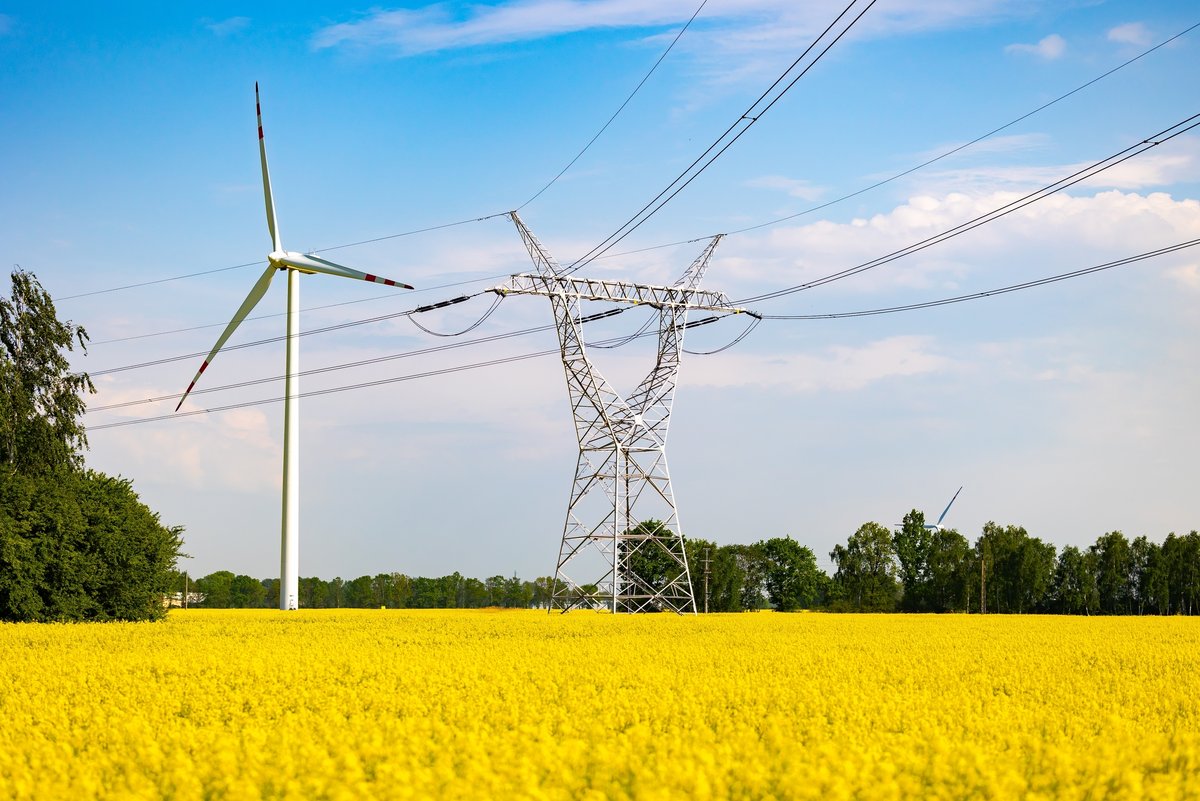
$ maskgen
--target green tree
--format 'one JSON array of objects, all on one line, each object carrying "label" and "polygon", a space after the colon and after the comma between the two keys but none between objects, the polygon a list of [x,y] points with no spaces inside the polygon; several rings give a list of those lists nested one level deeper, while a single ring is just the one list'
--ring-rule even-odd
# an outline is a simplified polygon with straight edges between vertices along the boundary
[{"label": "green tree", "polygon": [[1115,531],[1102,535],[1089,549],[1095,557],[1097,590],[1099,594],[1099,607],[1101,612],[1108,614],[1127,614],[1131,612],[1135,593],[1135,586],[1131,583],[1132,571],[1132,554],[1129,542],[1121,532]]},{"label": "green tree", "polygon": [[233,604],[232,584],[235,576],[231,571],[219,570],[202,577],[196,581],[196,589],[203,597],[202,606],[209,608],[231,608]]},{"label": "green tree", "polygon": [[0,620],[15,621],[157,619],[165,613],[161,598],[172,590],[173,571],[180,547],[180,529],[164,527],[156,516],[140,502],[128,481],[89,471],[79,472],[62,469],[35,475],[22,474],[9,466],[0,468]]},{"label": "green tree", "polygon": [[779,611],[794,611],[805,608],[811,608],[817,603],[821,587],[819,570],[814,553],[807,547],[801,545],[789,537],[783,538],[771,538],[761,544],[766,563],[765,585],[769,601]]},{"label": "green tree", "polygon": [[929,611],[931,607],[930,566],[933,546],[932,531],[926,528],[923,512],[913,509],[903,519],[901,527],[891,536],[898,566],[898,575],[902,588],[901,608],[906,611],[915,612]]},{"label": "green tree", "polygon": [[736,597],[736,609],[748,611],[764,608],[769,604],[764,596],[767,568],[767,562],[761,542],[748,545],[740,544],[725,546],[721,549],[733,559],[732,578],[734,584],[740,583]]},{"label": "green tree", "polygon": [[[638,595],[652,595],[662,592],[675,582],[682,582],[687,572],[677,555],[663,544],[661,538],[673,539],[676,535],[659,520],[645,520],[628,530],[618,541],[620,567],[623,593],[631,592]],[[657,604],[645,609],[642,601],[632,602],[632,607],[645,611],[660,608]]]},{"label": "green tree", "polygon": [[504,592],[505,580],[504,576],[498,574],[484,579],[484,583],[487,594],[487,606],[494,607],[502,606]]},{"label": "green tree", "polygon": [[1099,595],[1096,584],[1095,557],[1091,552],[1082,552],[1076,546],[1066,546],[1058,556],[1052,593],[1055,611],[1065,614],[1089,614],[1099,607]]},{"label": "green tree", "polygon": [[693,595],[698,613],[705,611],[706,591],[705,573],[707,568],[707,607],[709,612],[734,612],[742,609],[742,592],[745,576],[738,563],[735,546],[719,546],[711,540],[687,538],[685,542],[685,551],[689,568]]},{"label": "green tree", "polygon": [[81,327],[58,321],[52,301],[31,273],[13,271],[11,298],[0,297],[0,620],[60,620],[155,619],[164,615],[163,596],[171,592],[182,529],[163,526],[158,517],[141,503],[128,480],[85,470],[82,453],[87,441],[81,418],[85,410],[84,394],[95,391],[86,374],[71,374],[67,355],[76,345],[84,346],[88,337]]},{"label": "green tree", "polygon": [[836,567],[832,588],[833,608],[860,611],[891,611],[895,609],[899,586],[896,580],[896,565],[891,533],[883,526],[872,521],[862,525],[848,540],[846,546],[836,545],[830,555]]},{"label": "green tree", "polygon": [[83,395],[95,391],[88,374],[71,372],[67,354],[77,344],[86,351],[87,334],[81,326],[59,321],[52,301],[34,275],[17,269],[11,274],[12,290],[10,298],[0,297],[0,465],[8,465],[23,473],[41,472],[62,467],[81,468],[83,462],[81,453],[86,446],[86,433],[81,419],[86,407]]},{"label": "green tree", "polygon": [[1157,544],[1150,541],[1144,536],[1139,536],[1130,544],[1130,585],[1133,589],[1137,614],[1148,614],[1163,613],[1169,589],[1161,549]]},{"label": "green tree", "polygon": [[711,551],[711,559],[709,583],[709,609],[713,612],[734,612],[741,611],[744,592],[747,582],[747,577],[732,546],[720,546]]},{"label": "green tree", "polygon": [[377,606],[372,584],[372,576],[364,575],[345,583],[343,605],[350,608],[371,608]]},{"label": "green tree", "polygon": [[489,598],[487,585],[478,578],[471,577],[462,579],[459,591],[460,600],[458,605],[465,608],[480,608],[488,606]]},{"label": "green tree", "polygon": [[534,589],[531,602],[535,608],[549,608],[552,601],[553,592],[555,585],[555,581],[554,577],[549,576],[537,577],[533,582]]},{"label": "green tree", "polygon": [[965,537],[953,529],[942,529],[931,532],[931,545],[928,562],[928,577],[926,601],[931,612],[969,611],[974,588],[977,596],[977,586],[974,582],[976,564],[970,547]]},{"label": "green tree", "polygon": [[501,604],[504,608],[526,608],[530,606],[532,595],[532,585],[523,581],[514,573],[512,577],[504,581]]},{"label": "green tree", "polygon": [[260,599],[259,606],[263,608],[274,609],[279,609],[280,593],[280,582],[279,578],[270,578],[261,580],[262,592]]},{"label": "green tree", "polygon": [[230,606],[234,608],[261,608],[264,604],[266,593],[263,583],[249,575],[235,575],[230,584]]},{"label": "green tree", "polygon": [[301,608],[324,608],[329,594],[329,584],[318,577],[301,577],[298,582],[299,604]]},{"label": "green tree", "polygon": [[976,544],[976,556],[983,561],[986,574],[987,611],[993,613],[1028,613],[1045,609],[1054,583],[1055,563],[1055,547],[1029,535],[1022,526],[1001,526],[989,520]]},{"label": "green tree", "polygon": [[1189,615],[1200,613],[1200,534],[1193,530],[1188,535],[1178,536],[1172,532],[1165,539],[1162,546],[1163,567],[1167,580],[1168,604],[1167,613]]}]

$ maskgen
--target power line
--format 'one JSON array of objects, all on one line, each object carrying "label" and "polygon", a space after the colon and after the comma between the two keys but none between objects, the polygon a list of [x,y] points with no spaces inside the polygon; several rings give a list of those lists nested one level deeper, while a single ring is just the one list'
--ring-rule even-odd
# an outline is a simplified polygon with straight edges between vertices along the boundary
[{"label": "power line", "polygon": [[[123,337],[87,342],[88,347],[117,343],[226,326],[227,322],[192,326]],[[430,292],[480,283],[491,282],[507,277],[506,274],[464,281],[447,283],[431,287],[420,288],[405,293],[405,297],[425,292]],[[378,295],[354,300],[302,308],[302,313],[335,308],[396,298],[396,295]],[[245,321],[254,321],[286,316],[286,312],[279,312],[248,317]]]},{"label": "power line", "polygon": [[[1200,245],[1200,239],[1194,239],[1128,257],[1081,269],[981,292],[907,305],[840,313],[805,315],[763,315],[763,319],[778,320],[802,320],[835,319],[904,312],[987,298],[1080,277],[1158,257]],[[303,393],[299,398],[330,394],[437,376],[557,354],[558,348],[469,364]],[[283,401],[282,396],[205,409],[89,426],[88,431],[94,431],[231,410]],[[325,372],[474,344],[484,340],[475,340],[470,342],[449,344],[416,352],[410,352],[359,362],[320,368],[303,374]],[[211,392],[277,381],[283,377],[273,377],[203,390]],[[97,408],[88,411],[117,408],[177,398],[178,394]],[[554,325],[499,335],[486,339],[492,340],[552,329]],[[720,318],[710,317],[684,324],[689,328],[708,324]],[[753,325],[727,347],[739,342],[753,329]],[[608,315],[602,312],[592,318]]]},{"label": "power line", "polygon": [[1196,114],[1135,144],[1020,198],[937,234],[886,255],[805,283],[734,301],[739,304],[759,302],[817,287],[867,271],[941,243],[1019,210],[1090,178],[1200,126],[1200,114]]},{"label": "power line", "polygon": [[[801,211],[764,222],[725,232],[722,236],[731,236],[775,225],[828,208],[886,185],[943,160],[988,139],[1086,89],[1200,27],[1198,22],[1088,81],[1022,115],[979,136],[916,165],[867,186]],[[716,233],[688,239],[659,244],[612,254],[605,254],[597,258],[613,258],[693,243],[712,238]]]},{"label": "power line", "polygon": [[1200,21],[1182,31],[1079,86],[1008,122],[990,131],[890,177],[853,192],[802,211],[765,222],[730,231],[726,235],[733,235],[767,227],[821,210],[881,187],[919,170],[923,169],[973,146],[1007,129],[1064,100],[1102,80],[1183,36],[1200,26]]},{"label": "power line", "polygon": [[[448,374],[481,367],[492,366],[557,354],[559,349],[552,349],[391,378],[302,393],[296,397],[316,396]],[[348,363],[342,363],[300,372],[302,377],[358,367],[523,335],[554,329],[552,325],[463,342],[455,343]],[[283,396],[261,400],[244,402],[211,408],[90,426],[90,431],[230,410],[283,401]],[[281,381],[285,376],[272,376],[215,387],[193,390],[192,395],[197,395]],[[178,399],[182,393],[89,408],[88,413]],[[708,317],[685,323],[679,328],[692,328],[712,323],[727,315]],[[578,322],[583,323],[610,316],[614,310],[581,317]],[[602,343],[588,343],[589,346],[604,347]],[[653,335],[646,332],[637,336]],[[744,331],[738,341],[746,335]]]},{"label": "power line", "polygon": [[[665,188],[626,222],[583,256],[568,265],[562,274],[570,274],[594,260],[629,235],[656,213],[701,174],[763,116],[846,34],[878,0],[872,0],[780,91],[760,110],[759,105],[795,71],[797,67],[850,12],[860,0],[850,0],[849,4],[777,79],[715,141]],[[718,150],[701,167],[695,169],[713,150]]]},{"label": "power line", "polygon": [[[1200,114],[1196,114],[1135,144],[1061,179],[991,211],[906,247],[877,258],[806,283],[738,300],[739,305],[777,298],[853,276],[936,245],[1019,210],[1146,152],[1200,126]],[[420,313],[452,303],[463,302],[484,293],[480,292],[443,302],[394,313],[302,331],[300,336],[313,335]],[[206,352],[196,352],[90,372],[91,377],[164,364],[204,356]],[[247,348],[286,340],[286,334],[232,346],[225,350]]]},{"label": "power line", "polygon": [[[266,263],[263,259],[231,266],[200,271],[141,282],[58,297],[55,301],[62,301],[87,297],[170,282],[254,266],[260,266]],[[498,212],[489,215],[426,227],[356,242],[313,250],[311,253],[320,253],[382,241],[415,235],[505,216],[509,212]]]},{"label": "power line", "polygon": [[[632,100],[657,69],[705,6],[708,0],[703,0],[664,51],[637,85],[600,129],[568,164],[564,167],[547,183],[532,196],[519,206],[518,210],[525,208],[559,180],[599,138]],[[474,222],[480,222],[506,215],[507,211],[446,223],[433,225],[417,229],[314,250],[313,253],[328,252],[456,227]],[[207,270],[59,297],[60,301],[75,299],[148,286],[263,264],[262,260]]]},{"label": "power line", "polygon": [[[344,386],[303,392],[294,397],[305,398],[331,394],[454,373],[477,368],[505,364],[544,356],[558,354],[558,349],[543,351],[453,367]],[[88,427],[88,432],[132,425],[176,419],[197,415],[233,410],[284,401],[284,396],[238,403],[207,409],[187,411],[152,417],[102,424]]]},{"label": "power line", "polygon": [[[919,164],[868,186],[805,210],[764,222],[726,232],[727,236],[768,227],[819,211],[888,184],[964,150],[1005,130],[1097,83],[1200,27],[1200,23],[1196,23],[1090,80],[1044,104],[962,145],[957,146]],[[262,266],[262,260],[219,268],[61,297],[55,299],[61,301],[130,289],[253,266]],[[503,212],[374,238],[325,248],[313,252],[325,252],[433,231],[477,221],[483,221],[507,214]],[[595,258],[613,258],[691,243],[712,238],[713,234],[686,239],[612,254],[605,253]],[[92,342],[88,344],[96,345],[222,326],[225,322]],[[468,281],[418,291],[424,291],[472,283]],[[506,276],[500,275],[478,280],[482,282],[501,279]],[[252,319],[261,319],[280,315],[263,315]],[[344,304],[314,307],[320,309]],[[348,302],[364,302],[374,298]],[[531,197],[519,209],[531,202]]]},{"label": "power line", "polygon": [[703,0],[698,7],[650,69],[624,101],[600,129],[562,170],[532,196],[519,206],[515,211],[521,211],[540,196],[563,176],[584,154],[598,139],[632,100],[666,57],[699,14],[706,4],[708,0]]},{"label": "power line", "polygon": [[[398,312],[301,331],[298,336],[304,337],[397,318],[425,312],[432,309],[467,301],[484,293],[479,293]],[[94,371],[88,371],[89,376],[97,376],[145,368],[185,360],[193,359],[207,355],[207,350],[173,356]],[[284,341],[288,338],[286,334],[224,347],[221,351],[239,350]]]},{"label": "power line", "polygon": [[1194,239],[1173,245],[1093,266],[994,289],[930,301],[889,307],[837,313],[798,315],[763,315],[763,319],[778,320],[804,320],[839,319],[887,314],[924,309],[991,297],[1046,285],[1135,263],[1200,245],[1200,239]]},{"label": "power line", "polygon": [[[1196,114],[1140,142],[1011,202],[935,235],[880,257],[806,283],[738,300],[739,305],[777,298],[853,276],[936,245],[1012,213],[1111,168],[1200,126],[1200,114]],[[302,331],[300,336],[313,335],[420,313],[452,303],[463,302],[484,293],[480,292],[448,301],[399,312]],[[204,356],[206,352],[196,352],[90,372],[91,377],[153,366]],[[286,334],[227,347],[231,350],[253,347],[285,340]]]},{"label": "power line", "polygon": [[[553,329],[554,325],[547,325],[457,342],[444,344],[367,359],[350,362],[337,363],[333,365],[301,371],[298,375],[302,377],[312,376],[345,369],[350,369],[413,357],[425,355],[549,331]],[[193,389],[191,395],[199,395],[284,380],[284,375],[267,377],[213,387]],[[88,408],[87,413],[103,411],[181,398],[182,392],[173,394]]]}]

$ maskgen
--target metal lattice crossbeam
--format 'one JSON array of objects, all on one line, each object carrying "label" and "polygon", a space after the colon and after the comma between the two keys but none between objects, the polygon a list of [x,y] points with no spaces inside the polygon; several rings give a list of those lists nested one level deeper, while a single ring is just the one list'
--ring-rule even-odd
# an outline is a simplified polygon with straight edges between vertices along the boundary
[{"label": "metal lattice crossbeam", "polygon": [[667,308],[734,313],[742,313],[742,309],[735,308],[723,292],[681,287],[669,287],[621,281],[567,277],[556,275],[518,274],[510,277],[508,283],[492,290],[500,295],[518,294],[560,297],[573,300],[605,301],[638,305],[642,304],[661,309]]},{"label": "metal lattice crossbeam", "polygon": [[[549,299],[554,315],[579,451],[556,567],[551,607],[565,611],[572,608],[603,606],[614,612],[673,611],[680,613],[696,611],[681,527],[664,454],[688,310],[739,313],[723,293],[697,289],[720,236],[713,239],[672,287],[569,277],[514,212],[511,216],[538,272],[512,276],[506,285],[491,290],[499,294],[540,295]],[[583,338],[583,324],[591,319],[580,314],[584,300],[647,305],[657,310],[658,338],[654,365],[628,398],[620,396],[590,361]]]}]

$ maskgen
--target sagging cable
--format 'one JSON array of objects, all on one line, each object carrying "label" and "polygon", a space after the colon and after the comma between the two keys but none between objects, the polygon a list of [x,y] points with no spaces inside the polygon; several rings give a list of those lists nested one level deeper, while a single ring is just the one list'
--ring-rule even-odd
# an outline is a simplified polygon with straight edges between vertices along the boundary
[{"label": "sagging cable", "polygon": [[481,317],[465,329],[451,333],[438,332],[420,324],[415,318],[415,314],[456,304],[470,299],[476,296],[464,296],[417,308],[407,315],[409,320],[418,328],[424,332],[433,336],[449,338],[464,335],[472,331],[478,327],[490,317],[503,299],[502,295],[497,294],[493,300],[491,305]]},{"label": "sagging cable", "polygon": [[[762,316],[755,314],[747,314],[752,318],[747,326],[735,339],[723,346],[714,350],[708,351],[692,351],[685,348],[682,351],[690,355],[701,356],[713,355],[729,349],[740,343],[744,339],[762,322]],[[709,318],[705,320],[697,321],[700,324],[706,324],[721,318]]]}]

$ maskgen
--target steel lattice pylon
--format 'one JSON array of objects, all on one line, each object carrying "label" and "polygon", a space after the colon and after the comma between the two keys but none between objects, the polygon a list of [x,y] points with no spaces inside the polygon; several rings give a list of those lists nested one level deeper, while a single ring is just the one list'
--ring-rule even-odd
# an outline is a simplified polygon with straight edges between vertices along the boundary
[{"label": "steel lattice pylon", "polygon": [[[502,295],[525,294],[548,296],[554,314],[579,446],[579,454],[556,567],[551,607],[566,611],[576,606],[604,606],[615,612],[669,610],[681,613],[696,611],[680,522],[673,495],[664,451],[688,310],[740,313],[722,293],[697,289],[720,236],[714,238],[673,287],[570,278],[514,212],[511,216],[538,272],[513,276],[506,285],[492,290]],[[658,344],[655,365],[627,399],[621,397],[593,365],[585,350],[580,306],[585,299],[650,305],[658,310]]]}]

